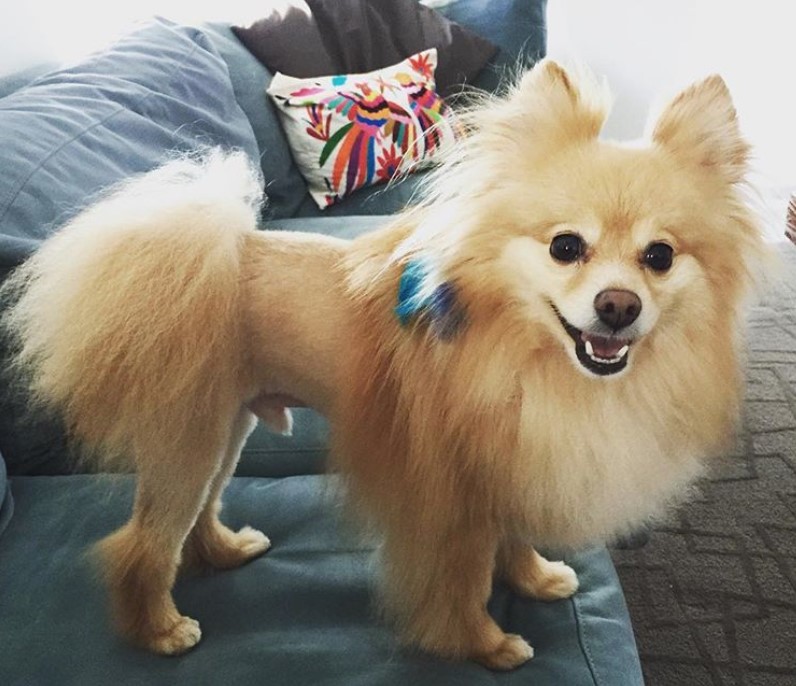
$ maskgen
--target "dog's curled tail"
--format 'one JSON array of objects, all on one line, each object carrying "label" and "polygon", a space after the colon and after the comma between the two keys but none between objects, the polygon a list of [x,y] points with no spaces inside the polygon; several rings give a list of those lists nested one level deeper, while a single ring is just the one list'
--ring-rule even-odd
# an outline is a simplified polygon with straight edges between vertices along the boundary
[{"label": "dog's curled tail", "polygon": [[215,151],[200,157],[178,159],[117,187],[97,203],[82,212],[42,245],[36,254],[14,272],[3,288],[3,295],[13,303],[2,321],[15,351],[14,367],[29,386],[33,403],[58,410],[89,458],[129,460],[145,440],[181,441],[180,433],[196,425],[196,418],[212,414],[212,404],[234,384],[240,362],[238,349],[240,269],[242,246],[247,233],[255,229],[262,192],[259,180],[243,154]]}]

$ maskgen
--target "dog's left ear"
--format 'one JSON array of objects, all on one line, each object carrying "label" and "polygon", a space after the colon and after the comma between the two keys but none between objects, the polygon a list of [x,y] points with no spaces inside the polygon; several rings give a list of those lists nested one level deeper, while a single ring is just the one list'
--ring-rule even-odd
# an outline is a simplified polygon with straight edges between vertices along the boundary
[{"label": "dog's left ear", "polygon": [[749,149],[739,130],[736,112],[728,88],[720,76],[714,75],[694,84],[679,94],[665,109],[657,121],[652,134],[652,140],[670,151],[685,161],[706,170],[718,173],[730,183],[739,182],[746,174]]},{"label": "dog's left ear", "polygon": [[525,73],[519,83],[513,100],[518,101],[521,107],[520,111],[529,129],[544,130],[546,136],[559,132],[564,139],[570,141],[594,139],[598,136],[606,118],[609,107],[609,98],[605,86],[598,83],[594,76],[584,70],[574,75],[552,59],[546,58],[537,63],[531,70]]}]

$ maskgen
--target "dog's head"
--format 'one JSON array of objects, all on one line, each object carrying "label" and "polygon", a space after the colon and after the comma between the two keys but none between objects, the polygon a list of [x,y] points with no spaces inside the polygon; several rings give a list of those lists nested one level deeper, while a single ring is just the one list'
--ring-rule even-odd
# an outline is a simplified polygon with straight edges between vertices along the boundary
[{"label": "dog's head", "polygon": [[441,178],[441,192],[430,205],[433,224],[458,227],[438,233],[435,240],[445,263],[445,275],[482,302],[486,312],[511,310],[544,332],[541,344],[566,352],[577,369],[590,376],[609,377],[632,368],[635,352],[679,331],[681,341],[699,326],[709,325],[718,311],[731,320],[749,283],[751,264],[760,255],[760,235],[737,190],[746,172],[748,148],[740,134],[730,94],[721,78],[712,76],[680,93],[662,112],[645,144],[619,145],[598,139],[606,113],[604,91],[587,79],[579,84],[557,64],[546,59],[524,76],[510,96],[477,112],[472,136]]}]

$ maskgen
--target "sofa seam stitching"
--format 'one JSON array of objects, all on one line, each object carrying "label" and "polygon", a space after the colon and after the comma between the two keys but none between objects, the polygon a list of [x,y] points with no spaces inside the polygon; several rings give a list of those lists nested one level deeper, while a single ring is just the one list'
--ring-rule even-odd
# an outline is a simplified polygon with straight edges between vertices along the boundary
[{"label": "sofa seam stitching", "polygon": [[100,120],[83,129],[46,155],[28,174],[9,198],[4,211],[0,218],[0,223],[2,223],[13,206],[21,193],[25,188],[32,177],[42,169],[46,163],[68,146],[87,133],[100,126],[124,110],[120,105],[118,108]]},{"label": "sofa seam stitching", "polygon": [[577,595],[573,595],[570,599],[573,609],[577,630],[578,642],[586,659],[586,663],[595,686],[599,686],[602,682],[598,675],[598,671],[588,644],[585,634],[585,621],[582,615],[578,600]]}]

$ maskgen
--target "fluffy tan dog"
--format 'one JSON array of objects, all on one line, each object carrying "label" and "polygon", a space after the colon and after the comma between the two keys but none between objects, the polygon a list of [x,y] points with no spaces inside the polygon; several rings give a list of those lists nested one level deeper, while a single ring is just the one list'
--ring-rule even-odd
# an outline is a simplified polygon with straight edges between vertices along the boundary
[{"label": "fluffy tan dog", "polygon": [[270,547],[265,535],[248,527],[235,533],[219,522],[220,497],[257,414],[278,431],[290,428],[289,406],[301,402],[332,419],[335,462],[346,478],[351,503],[383,534],[384,599],[405,641],[442,656],[474,659],[491,668],[512,669],[533,655],[523,638],[505,634],[485,611],[494,573],[501,575],[520,593],[545,600],[570,596],[579,585],[571,567],[544,559],[531,546],[572,547],[627,531],[684,493],[704,462],[730,440],[739,410],[741,307],[762,249],[760,235],[739,194],[748,156],[725,83],[713,76],[681,93],[660,115],[647,146],[626,147],[597,140],[606,113],[600,90],[574,80],[553,61],[542,61],[503,99],[487,104],[471,116],[469,135],[438,176],[429,200],[380,231],[350,242],[317,235],[255,231],[260,188],[240,155],[174,162],[115,191],[72,221],[21,268],[8,287],[18,298],[6,321],[20,340],[19,364],[29,372],[36,398],[61,410],[74,436],[98,455],[132,458],[140,476],[131,521],[99,544],[119,628],[132,639],[159,653],[179,653],[198,643],[200,630],[174,606],[170,592],[182,557],[191,554],[220,569],[241,565]]}]

